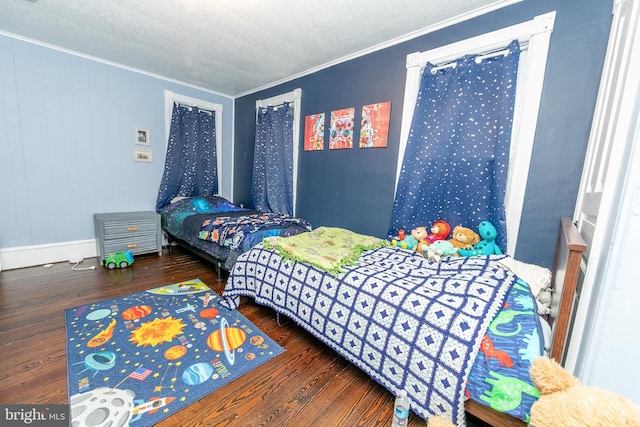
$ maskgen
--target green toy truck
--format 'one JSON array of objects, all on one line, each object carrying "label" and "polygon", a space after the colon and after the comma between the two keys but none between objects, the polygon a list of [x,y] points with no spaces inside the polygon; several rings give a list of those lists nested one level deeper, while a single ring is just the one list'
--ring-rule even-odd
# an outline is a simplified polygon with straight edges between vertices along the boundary
[{"label": "green toy truck", "polygon": [[131,252],[127,250],[125,251],[118,251],[108,254],[104,261],[104,266],[109,269],[120,268],[125,268],[130,266],[135,261]]}]

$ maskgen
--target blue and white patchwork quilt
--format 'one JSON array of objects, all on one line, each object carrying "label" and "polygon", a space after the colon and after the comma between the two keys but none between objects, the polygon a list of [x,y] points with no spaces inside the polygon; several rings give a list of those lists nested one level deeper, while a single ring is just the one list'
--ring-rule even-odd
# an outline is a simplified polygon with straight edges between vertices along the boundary
[{"label": "blue and white patchwork quilt", "polygon": [[464,406],[465,390],[469,376],[490,323],[502,307],[510,290],[518,279],[513,273],[500,267],[498,261],[505,256],[453,257],[434,264],[413,251],[387,246],[364,252],[356,265],[344,267],[344,273],[336,276],[304,263],[287,260],[259,244],[238,258],[229,277],[223,296],[230,308],[237,308],[240,296],[248,296],[293,320],[361,369],[395,395],[402,389],[407,390],[412,410],[425,419],[435,415],[441,415],[459,425],[465,425]]}]

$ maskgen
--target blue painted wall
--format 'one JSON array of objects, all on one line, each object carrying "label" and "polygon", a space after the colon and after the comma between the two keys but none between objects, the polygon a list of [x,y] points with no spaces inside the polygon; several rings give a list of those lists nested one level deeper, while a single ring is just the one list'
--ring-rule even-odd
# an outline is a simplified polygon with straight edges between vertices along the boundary
[{"label": "blue painted wall", "polygon": [[360,108],[369,103],[392,101],[392,107],[388,147],[373,149],[328,150],[309,152],[300,151],[297,214],[308,219],[314,226],[327,225],[344,227],[385,238],[391,215],[401,121],[401,112],[406,74],[405,61],[407,53],[427,50],[529,20],[536,16],[555,10],[556,20],[551,39],[548,63],[519,239],[515,255],[520,260],[550,267],[560,216],[573,214],[611,22],[613,0],[526,0],[503,9],[451,27],[334,66],[263,91],[245,96],[236,100],[234,200],[249,204],[253,151],[255,100],[302,88],[302,116],[351,107],[356,107],[356,136],[359,130]]},{"label": "blue painted wall", "polygon": [[[231,176],[233,99],[228,97],[121,68],[9,37],[0,34],[0,220],[0,248],[27,246],[90,239],[94,238],[93,213],[144,210],[155,210],[155,203],[165,161],[166,142],[165,131],[164,90],[223,105],[223,193],[231,194]],[[134,145],[134,128],[149,128],[150,147]],[[133,148],[152,149],[152,163],[132,162]]]}]

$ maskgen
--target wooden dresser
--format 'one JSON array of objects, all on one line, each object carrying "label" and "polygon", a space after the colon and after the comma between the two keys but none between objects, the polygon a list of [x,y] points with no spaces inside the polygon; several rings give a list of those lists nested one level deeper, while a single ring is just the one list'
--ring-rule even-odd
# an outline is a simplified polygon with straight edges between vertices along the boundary
[{"label": "wooden dresser", "polygon": [[162,249],[162,235],[160,215],[151,211],[138,212],[99,213],[94,215],[94,222],[98,260],[102,263],[108,254],[117,251],[129,250],[133,255],[156,252],[161,255]]}]

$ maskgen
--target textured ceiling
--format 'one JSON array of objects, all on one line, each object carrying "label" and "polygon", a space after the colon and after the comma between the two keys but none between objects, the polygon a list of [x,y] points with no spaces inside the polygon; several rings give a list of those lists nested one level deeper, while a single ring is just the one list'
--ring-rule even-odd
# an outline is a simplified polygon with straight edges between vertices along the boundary
[{"label": "textured ceiling", "polygon": [[0,32],[57,47],[189,84],[233,97],[271,85],[373,49],[379,46],[487,11],[515,2],[511,0],[336,0],[314,1],[292,0],[0,0]]}]

